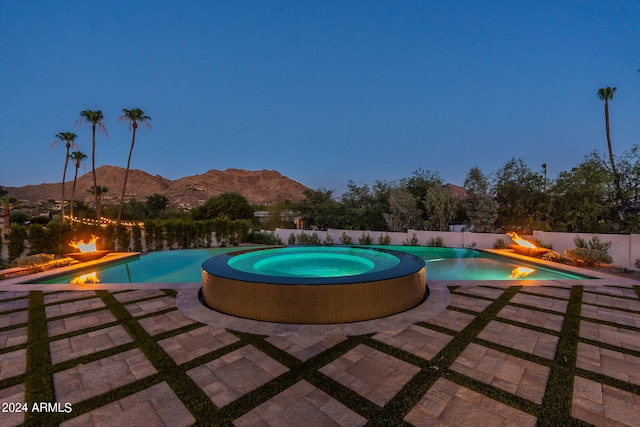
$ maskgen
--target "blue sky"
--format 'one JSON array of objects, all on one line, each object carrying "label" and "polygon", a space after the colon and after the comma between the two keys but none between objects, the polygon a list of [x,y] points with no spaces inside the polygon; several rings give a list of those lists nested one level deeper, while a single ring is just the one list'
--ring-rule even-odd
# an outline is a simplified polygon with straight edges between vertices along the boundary
[{"label": "blue sky", "polygon": [[152,117],[153,130],[139,132],[131,167],[174,179],[218,168],[273,169],[312,188],[329,188],[341,193],[350,179],[360,185],[406,177],[419,168],[438,172],[444,181],[462,185],[469,168],[477,165],[486,173],[493,173],[513,157],[522,157],[534,171],[546,162],[551,176],[575,166],[592,150],[606,151],[602,102],[596,96],[597,89],[611,85],[618,88],[610,107],[613,147],[618,155],[640,140],[640,1],[223,1],[0,1],[0,186],[16,186],[61,181],[64,148],[49,146],[58,132],[75,131],[81,151],[91,153],[90,129],[73,126],[82,109],[102,109],[110,138],[97,137],[96,164],[125,166],[131,137],[125,124],[117,121],[124,108],[140,108]]}]

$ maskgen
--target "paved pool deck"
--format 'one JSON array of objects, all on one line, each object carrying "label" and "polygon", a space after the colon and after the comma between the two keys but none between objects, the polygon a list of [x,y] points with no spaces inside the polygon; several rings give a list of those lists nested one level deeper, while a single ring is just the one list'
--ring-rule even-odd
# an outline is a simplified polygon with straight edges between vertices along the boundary
[{"label": "paved pool deck", "polygon": [[432,296],[420,307],[391,319],[344,325],[283,325],[249,321],[215,313],[198,304],[198,284],[46,285],[24,284],[25,278],[0,282],[0,425],[127,426],[145,425],[327,426],[392,425],[505,426],[564,425],[635,426],[640,425],[640,282],[601,274],[599,279],[550,282],[428,282]]}]

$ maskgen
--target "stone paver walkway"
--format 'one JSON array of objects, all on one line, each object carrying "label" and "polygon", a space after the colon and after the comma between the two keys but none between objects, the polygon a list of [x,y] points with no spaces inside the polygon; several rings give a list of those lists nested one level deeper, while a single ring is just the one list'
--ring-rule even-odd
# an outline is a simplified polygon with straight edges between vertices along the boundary
[{"label": "stone paver walkway", "polygon": [[385,330],[350,335],[348,326],[307,329],[284,324],[272,335],[233,328],[233,322],[222,325],[201,315],[196,318],[179,309],[180,286],[147,289],[142,285],[128,285],[119,289],[49,290],[45,285],[23,285],[0,291],[0,425],[127,426],[167,425],[310,426],[410,425],[417,426],[518,426],[557,425],[639,426],[640,418],[640,284],[616,283],[594,286],[583,280],[572,285],[506,286],[492,283],[482,286],[432,285],[434,298],[447,298],[437,311],[410,322],[389,320]]}]

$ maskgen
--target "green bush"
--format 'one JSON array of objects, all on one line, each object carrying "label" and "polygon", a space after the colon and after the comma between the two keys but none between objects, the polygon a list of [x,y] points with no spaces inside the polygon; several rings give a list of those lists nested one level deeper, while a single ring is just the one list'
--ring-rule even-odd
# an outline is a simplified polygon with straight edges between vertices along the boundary
[{"label": "green bush", "polygon": [[282,240],[273,232],[257,231],[251,231],[247,236],[247,242],[252,243],[258,244],[273,245],[283,245]]},{"label": "green bush", "polygon": [[311,235],[307,234],[303,232],[302,232],[297,236],[297,240],[299,245],[306,245],[317,246],[321,244],[320,239],[317,233],[317,232],[314,231]]},{"label": "green bush", "polygon": [[578,234],[573,240],[576,247],[577,248],[588,248],[586,241],[581,237]]},{"label": "green bush", "polygon": [[612,241],[602,242],[599,237],[598,235],[594,235],[589,241],[588,245],[590,249],[601,251],[607,253],[609,253],[608,252],[612,245]]},{"label": "green bush", "polygon": [[308,240],[308,244],[313,246],[317,246],[321,245],[321,242],[317,232],[314,231],[309,237]]},{"label": "green bush", "polygon": [[638,269],[640,269],[640,259],[636,259],[635,263],[635,267]]},{"label": "green bush", "polygon": [[133,251],[136,252],[142,252],[142,231],[141,227],[137,224],[134,224],[132,228],[133,246]]},{"label": "green bush", "polygon": [[407,238],[403,243],[404,246],[419,246],[420,244],[418,239],[416,233],[413,233],[411,239]]},{"label": "green bush", "polygon": [[497,238],[494,243],[493,245],[494,249],[505,249],[507,246],[505,240],[501,238]]},{"label": "green bush", "polygon": [[47,238],[45,228],[40,224],[32,224],[28,230],[28,237],[30,245],[29,251],[29,255],[40,254],[46,252],[47,245]]},{"label": "green bush", "polygon": [[328,246],[332,246],[334,243],[333,237],[328,233],[327,233],[324,240],[324,244]]},{"label": "green bush", "polygon": [[612,243],[611,241],[603,242],[598,235],[593,235],[587,243],[581,236],[576,236],[574,239],[574,243],[576,246],[576,248],[587,248],[604,252],[608,252],[611,247]]},{"label": "green bush", "polygon": [[352,238],[344,232],[343,232],[339,239],[340,243],[344,245],[348,245],[353,243],[352,240]]},{"label": "green bush", "polygon": [[390,245],[392,240],[390,236],[387,234],[381,235],[383,234],[381,234],[378,239],[378,244],[381,245]]},{"label": "green bush", "polygon": [[364,231],[361,236],[359,238],[359,244],[364,245],[371,245],[373,242],[373,240],[369,233],[365,234]]},{"label": "green bush", "polygon": [[296,238],[296,243],[299,245],[308,245],[309,243],[309,235],[303,231],[299,233]]},{"label": "green bush", "polygon": [[564,251],[565,256],[571,260],[576,265],[593,266],[603,264],[611,264],[613,261],[611,256],[607,253],[603,251],[589,248],[578,247],[574,249],[568,249]]},{"label": "green bush", "polygon": [[128,227],[121,224],[116,227],[116,238],[118,250],[124,252],[129,252],[131,243],[131,238],[130,233]]},{"label": "green bush", "polygon": [[9,260],[12,261],[16,259],[21,256],[25,249],[25,241],[28,236],[28,231],[26,227],[18,224],[12,224],[10,229],[8,249],[9,255]]},{"label": "green bush", "polygon": [[443,238],[441,236],[437,236],[432,238],[427,242],[427,246],[432,247],[445,247]]},{"label": "green bush", "polygon": [[38,254],[34,254],[25,256],[21,256],[16,259],[15,263],[19,266],[32,266],[40,264],[44,264],[54,260],[55,255],[49,254],[40,253]]},{"label": "green bush", "polygon": [[295,245],[296,243],[296,237],[294,233],[291,233],[288,238],[288,244],[291,245]]}]

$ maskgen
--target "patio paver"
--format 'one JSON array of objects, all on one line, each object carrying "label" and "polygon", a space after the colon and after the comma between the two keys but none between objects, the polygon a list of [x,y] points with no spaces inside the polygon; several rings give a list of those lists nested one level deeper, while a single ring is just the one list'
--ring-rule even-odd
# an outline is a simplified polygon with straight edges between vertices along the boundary
[{"label": "patio paver", "polygon": [[532,330],[496,321],[491,321],[478,337],[494,343],[549,359],[554,359],[556,348],[558,341],[558,337],[546,334]]},{"label": "patio paver", "polygon": [[515,395],[532,401],[541,405],[543,399],[550,369],[529,361],[472,343],[465,350],[451,366],[450,369],[506,391]]},{"label": "patio paver", "polygon": [[153,366],[146,358],[139,349],[134,349],[86,364],[84,364],[53,374],[57,401],[75,403],[106,392],[153,374],[157,372]]},{"label": "patio paver", "polygon": [[640,385],[640,357],[635,356],[595,346],[585,343],[578,343],[578,349],[576,367],[594,372],[624,381],[630,383]]},{"label": "patio paver", "polygon": [[640,396],[603,384],[577,376],[574,382],[574,394],[573,401],[572,416],[597,426],[626,426],[633,427],[637,426],[640,418]]},{"label": "patio paver", "polygon": [[[471,425],[570,425],[580,420],[597,425],[633,425],[640,416],[640,312],[633,307],[640,302],[635,288],[617,286],[613,278],[608,285],[587,285],[588,281],[558,282],[553,286],[538,286],[535,281],[514,288],[497,283],[485,286],[430,284],[432,295],[440,298],[433,311],[425,310],[407,320],[384,319],[383,328],[364,332],[355,325],[325,325],[315,328],[297,325],[270,325],[258,331],[235,329],[219,316],[188,316],[176,302],[175,292],[141,288],[140,284],[68,289],[21,284],[0,293],[0,402],[73,402],[72,413],[0,413],[0,425],[39,425],[88,426],[216,424],[290,426],[354,426],[370,423],[464,426]],[[573,396],[550,411],[545,399],[564,392],[565,385],[573,385]]]},{"label": "patio paver", "polygon": [[414,426],[477,426],[490,427],[513,426],[524,427],[535,426],[537,421],[535,417],[531,415],[510,407],[445,379],[439,378],[436,382],[412,410],[407,415],[404,420]]},{"label": "patio paver", "polygon": [[365,345],[359,345],[335,361],[323,367],[319,371],[381,407],[397,394],[400,390],[420,369],[415,366],[395,358]]},{"label": "patio paver", "polygon": [[336,426],[341,427],[362,426],[366,424],[367,420],[328,395],[314,387],[306,381],[302,380],[246,414],[234,421],[234,425],[239,427],[264,425],[265,426],[312,427],[325,427]]},{"label": "patio paver", "polygon": [[248,345],[224,356],[186,372],[218,407],[222,407],[232,402],[247,393],[288,371],[286,367],[267,356],[252,346]]},{"label": "patio paver", "polygon": [[64,427],[84,427],[93,425],[103,427],[140,426],[164,425],[174,427],[179,427],[192,425],[196,421],[166,382],[162,382],[149,388],[79,416],[61,424]]}]

